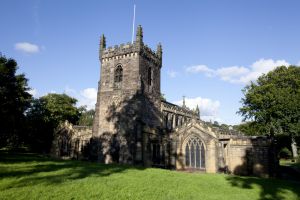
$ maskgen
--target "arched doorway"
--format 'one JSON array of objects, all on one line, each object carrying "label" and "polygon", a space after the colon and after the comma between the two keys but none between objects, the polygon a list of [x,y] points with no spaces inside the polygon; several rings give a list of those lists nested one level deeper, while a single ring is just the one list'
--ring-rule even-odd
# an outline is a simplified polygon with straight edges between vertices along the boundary
[{"label": "arched doorway", "polygon": [[186,168],[194,169],[205,170],[205,150],[203,142],[197,137],[195,136],[191,136],[186,143],[185,148],[185,164]]}]

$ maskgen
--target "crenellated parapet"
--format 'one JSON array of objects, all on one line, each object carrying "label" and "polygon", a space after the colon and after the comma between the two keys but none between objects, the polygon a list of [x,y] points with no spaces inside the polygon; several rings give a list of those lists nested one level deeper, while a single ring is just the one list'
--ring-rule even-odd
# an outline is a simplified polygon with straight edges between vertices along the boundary
[{"label": "crenellated parapet", "polygon": [[160,102],[162,103],[161,106],[162,106],[162,110],[165,111],[178,114],[181,115],[189,117],[198,118],[199,118],[198,114],[196,114],[198,113],[192,110],[187,107],[182,107],[175,104],[173,104],[169,102],[165,101]]},{"label": "crenellated parapet", "polygon": [[117,59],[136,56],[139,55],[161,67],[162,65],[162,47],[160,43],[159,43],[156,51],[153,50],[149,47],[143,43],[143,34],[142,27],[138,26],[137,32],[136,39],[137,40],[132,43],[122,44],[113,46],[106,48],[106,39],[103,34],[100,39],[100,48],[99,57],[101,62],[108,61],[113,59]]},{"label": "crenellated parapet", "polygon": [[[128,43],[126,44],[116,45],[112,47],[104,48],[100,49],[100,60],[101,62],[110,60],[134,56],[138,55],[142,56],[148,60],[160,66],[161,68],[161,57],[154,51],[151,48],[144,44],[140,45],[136,42],[132,43],[134,44]],[[158,53],[161,54],[161,52]]]},{"label": "crenellated parapet", "polygon": [[101,56],[101,62],[110,60],[115,59],[123,58],[128,57],[136,56],[140,51],[140,47],[135,44],[137,43],[130,44],[132,43],[126,43],[128,44],[123,44],[112,46],[114,47],[109,47],[103,50]]},{"label": "crenellated parapet", "polygon": [[197,112],[189,109],[188,107],[182,107],[171,103],[166,101],[161,101],[161,109],[163,121],[163,127],[167,128],[169,130],[173,130],[173,129],[186,123],[191,121],[193,119],[200,121],[200,118]]},{"label": "crenellated parapet", "polygon": [[159,54],[159,52],[156,52],[151,49],[151,48],[146,45],[142,45],[141,52],[140,50],[140,55],[154,63],[160,66],[161,68],[162,64],[162,60]]}]

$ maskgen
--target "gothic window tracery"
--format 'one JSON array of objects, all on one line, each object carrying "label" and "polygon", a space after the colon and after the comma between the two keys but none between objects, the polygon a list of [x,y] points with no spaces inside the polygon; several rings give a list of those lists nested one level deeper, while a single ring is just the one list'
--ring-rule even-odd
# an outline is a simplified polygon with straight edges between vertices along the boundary
[{"label": "gothic window tracery", "polygon": [[121,65],[117,65],[117,66],[114,73],[114,84],[115,88],[121,88],[121,86],[123,79],[123,69]]},{"label": "gothic window tracery", "polygon": [[205,169],[205,151],[203,142],[197,137],[196,136],[192,136],[188,141],[186,144],[185,149],[185,164],[187,168],[201,169]]},{"label": "gothic window tracery", "polygon": [[115,74],[115,80],[114,78],[115,83],[119,83],[122,82],[123,78],[123,69],[121,65],[119,65],[116,67]]}]

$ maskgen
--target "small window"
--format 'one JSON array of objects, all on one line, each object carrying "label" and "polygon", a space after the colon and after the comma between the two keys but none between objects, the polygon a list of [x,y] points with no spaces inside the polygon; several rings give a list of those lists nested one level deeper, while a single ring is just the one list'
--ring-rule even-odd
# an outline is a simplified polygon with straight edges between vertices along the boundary
[{"label": "small window", "polygon": [[148,85],[152,85],[152,70],[150,66],[148,69]]},{"label": "small window", "polygon": [[123,78],[123,70],[121,65],[118,65],[116,68],[115,73],[115,77],[114,82],[117,83],[121,83]]}]

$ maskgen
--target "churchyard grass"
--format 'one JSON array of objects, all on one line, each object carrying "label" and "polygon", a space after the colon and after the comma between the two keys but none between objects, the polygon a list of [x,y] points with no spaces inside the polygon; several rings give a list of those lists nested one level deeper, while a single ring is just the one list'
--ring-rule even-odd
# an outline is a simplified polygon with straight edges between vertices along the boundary
[{"label": "churchyard grass", "polygon": [[52,159],[41,155],[26,153],[9,153],[4,151],[0,152],[0,199],[78,199],[168,199],[172,200],[177,199],[220,199],[224,200],[228,199],[232,200],[277,199],[300,199],[300,183],[285,180],[235,176],[220,174],[191,173],[152,168],[146,168],[115,164],[109,165],[81,161],[61,160]]},{"label": "churchyard grass", "polygon": [[293,168],[299,171],[300,171],[300,156],[297,160],[293,161],[290,159],[281,159],[280,161],[280,165],[284,166],[288,166]]}]

